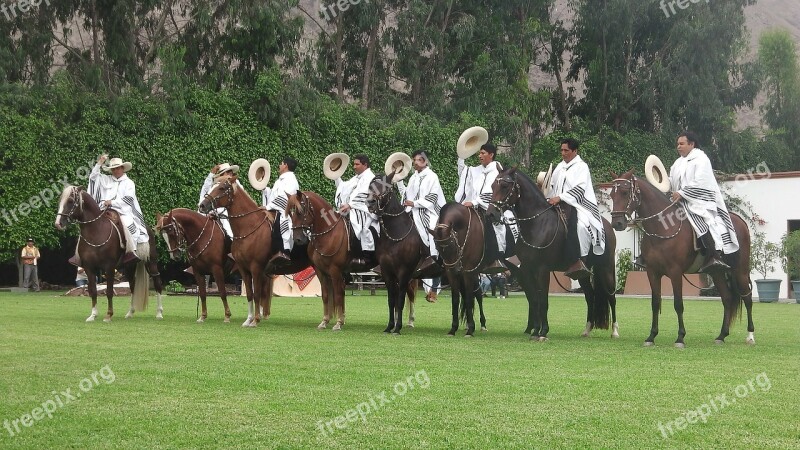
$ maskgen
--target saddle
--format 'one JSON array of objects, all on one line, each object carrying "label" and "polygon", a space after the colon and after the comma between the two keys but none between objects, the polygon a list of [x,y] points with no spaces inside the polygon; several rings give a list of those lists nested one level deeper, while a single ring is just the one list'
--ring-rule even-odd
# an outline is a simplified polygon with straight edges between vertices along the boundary
[{"label": "saddle", "polygon": [[103,211],[108,219],[114,225],[118,235],[120,242],[121,248],[126,248],[126,233],[123,231],[125,227],[121,220],[121,217],[118,211],[109,208]]}]

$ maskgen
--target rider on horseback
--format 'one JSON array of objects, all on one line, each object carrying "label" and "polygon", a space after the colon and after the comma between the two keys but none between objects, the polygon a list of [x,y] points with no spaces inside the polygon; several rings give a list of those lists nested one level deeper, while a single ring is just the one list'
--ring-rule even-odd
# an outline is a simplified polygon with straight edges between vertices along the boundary
[{"label": "rider on horseback", "polygon": [[441,265],[436,261],[438,254],[433,237],[428,230],[433,230],[437,224],[441,207],[445,205],[446,200],[437,174],[431,170],[426,152],[422,150],[417,150],[412,155],[415,172],[411,177],[407,189],[401,181],[397,182],[398,187],[403,197],[403,204],[412,214],[416,228],[422,240],[423,244],[427,246],[430,252],[430,256],[420,262],[414,273],[413,278],[427,278],[438,276],[442,271]]},{"label": "rider on horseback", "polygon": [[[137,244],[148,243],[149,237],[137,197],[134,182],[125,174],[133,167],[130,162],[123,162],[121,158],[113,158],[102,169],[107,172],[111,172],[111,176],[100,173],[101,166],[108,158],[108,154],[103,154],[98,157],[97,162],[89,176],[89,191],[103,210],[110,208],[118,212],[121,220],[125,236],[126,252],[122,259],[123,264],[141,259],[136,254]],[[76,254],[68,260],[72,265],[81,266],[76,247]]]},{"label": "rider on horseback", "polygon": [[565,243],[566,256],[569,261],[574,261],[565,272],[566,276],[576,280],[590,275],[585,260],[591,249],[595,255],[603,255],[605,248],[605,236],[602,222],[593,188],[589,167],[578,154],[579,143],[575,139],[569,138],[561,141],[561,149],[562,161],[556,167],[553,173],[550,190],[555,196],[548,199],[548,204],[555,205],[563,202],[573,207],[569,213],[567,221],[567,239]]},{"label": "rider on horseback", "polygon": [[696,147],[697,139],[694,133],[687,131],[680,134],[677,139],[677,150],[680,156],[671,167],[669,177],[672,190],[672,202],[681,202],[687,213],[687,217],[696,233],[707,250],[707,259],[698,272],[704,273],[729,269],[728,265],[722,261],[720,250],[727,254],[736,252],[739,248],[737,237],[729,214],[713,172],[710,160],[703,151]]},{"label": "rider on horseback", "polygon": [[273,257],[271,263],[278,264],[282,266],[291,264],[290,253],[294,244],[291,217],[285,212],[288,204],[288,197],[297,193],[300,189],[298,181],[294,173],[298,163],[296,159],[286,156],[279,165],[279,175],[272,188],[266,206],[267,211],[276,211],[275,223],[273,227],[272,238],[273,246],[280,249]]},{"label": "rider on horseback", "polygon": [[370,229],[374,229],[379,235],[379,224],[377,216],[369,211],[367,205],[370,184],[375,177],[374,173],[370,168],[369,158],[363,154],[358,154],[353,157],[353,168],[356,175],[345,183],[338,177],[336,182],[335,206],[339,214],[348,216],[354,233],[359,238],[364,257],[353,258],[350,263],[351,266],[374,266],[378,264],[375,255],[375,240]]}]

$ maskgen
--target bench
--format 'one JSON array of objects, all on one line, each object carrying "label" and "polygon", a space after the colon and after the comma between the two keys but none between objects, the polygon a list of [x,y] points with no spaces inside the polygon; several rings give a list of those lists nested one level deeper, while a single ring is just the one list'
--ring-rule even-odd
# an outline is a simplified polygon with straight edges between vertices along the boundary
[{"label": "bench", "polygon": [[365,286],[369,286],[370,291],[370,295],[375,295],[376,287],[381,287],[385,286],[385,282],[381,280],[379,275],[371,271],[367,272],[352,273],[353,280],[352,284],[356,288],[351,290],[351,295],[355,295],[355,290],[363,291]]}]

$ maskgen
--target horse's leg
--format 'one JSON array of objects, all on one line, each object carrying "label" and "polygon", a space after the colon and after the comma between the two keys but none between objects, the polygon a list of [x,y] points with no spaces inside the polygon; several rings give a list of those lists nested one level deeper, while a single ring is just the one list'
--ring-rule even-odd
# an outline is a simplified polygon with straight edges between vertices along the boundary
[{"label": "horse's leg", "polygon": [[127,319],[132,318],[135,312],[134,301],[134,296],[136,281],[136,267],[137,263],[128,264],[123,267],[123,272],[125,277],[128,281],[131,293],[130,307],[125,317]]},{"label": "horse's leg", "polygon": [[745,341],[748,344],[755,344],[754,331],[754,325],[752,317],[752,308],[753,304],[752,297],[752,284],[747,271],[748,265],[744,265],[744,269],[740,267],[737,274],[738,293],[746,309],[748,322],[747,328],[748,334]]},{"label": "horse's leg", "polygon": [[[406,289],[405,295],[408,299],[408,328],[414,328],[415,312],[415,303],[416,293],[418,285],[417,280],[411,280],[408,285]],[[424,285],[423,288],[424,291]]]},{"label": "horse's leg", "polygon": [[248,314],[247,319],[243,322],[242,327],[250,327],[254,319],[256,306],[254,301],[253,284],[252,285],[253,280],[251,275],[249,271],[244,269],[243,265],[242,267],[239,267],[239,271],[242,277],[242,281],[244,285],[245,290],[248,302]]},{"label": "horse's leg", "polygon": [[473,337],[475,328],[474,315],[474,309],[476,290],[480,289],[477,282],[472,282],[472,277],[470,277],[464,281],[464,301],[466,324],[466,328],[465,337]]},{"label": "horse's leg", "polygon": [[598,280],[602,280],[601,284],[598,288],[603,296],[607,296],[607,302],[611,312],[612,327],[611,338],[619,338],[619,325],[617,321],[616,310],[616,278],[614,261],[612,259],[609,264],[598,267],[601,271],[597,274]]},{"label": "horse's leg", "polygon": [[323,317],[317,328],[319,330],[325,329],[330,321],[333,307],[332,305],[333,301],[332,284],[331,277],[326,273],[317,269],[316,273],[320,283],[323,308]]},{"label": "horse's leg", "polygon": [[160,320],[163,319],[163,300],[162,296],[163,286],[157,264],[157,256],[155,248],[155,240],[151,238],[151,248],[150,259],[147,264],[146,267],[148,273],[152,279],[157,295],[156,319]]},{"label": "horse's leg", "polygon": [[460,274],[458,277],[453,273],[448,273],[451,285],[451,303],[452,321],[451,328],[446,335],[454,336],[458,329],[459,321],[459,311],[461,292],[461,285]]},{"label": "horse's leg", "polygon": [[411,273],[399,273],[394,300],[394,305],[396,317],[394,331],[393,329],[393,334],[401,334],[401,330],[403,326],[403,313],[406,297],[406,293],[411,277],[410,279]]},{"label": "horse's leg", "polygon": [[201,313],[200,318],[197,319],[196,323],[204,323],[207,318],[207,288],[206,279],[205,275],[200,274],[199,269],[195,269],[194,274],[195,280],[198,287],[198,294],[200,298],[201,304]]},{"label": "horse's leg", "polygon": [[[224,323],[229,323],[231,316],[229,305],[227,301],[227,295],[223,267],[221,264],[212,266],[212,274],[219,290],[224,310]],[[204,315],[203,317],[205,320],[206,316],[205,309],[206,305],[204,300],[203,305]]]},{"label": "horse's leg", "polygon": [[682,274],[672,274],[671,281],[673,289],[674,301],[674,308],[678,318],[678,335],[674,345],[677,348],[685,348],[685,343],[684,341],[686,333],[684,321],[683,319],[684,307],[682,296]]},{"label": "horse's leg", "polygon": [[644,346],[654,346],[654,340],[658,333],[658,321],[661,305],[661,281],[662,275],[658,275],[652,270],[648,269],[647,272],[649,282],[651,289],[651,311],[652,315],[651,320],[651,329],[649,335],[644,342]]},{"label": "horse's leg", "polygon": [[[718,289],[723,305],[723,320],[720,333],[715,340],[715,343],[720,344],[724,343],[724,339],[729,335],[730,327],[733,317],[733,301],[737,302],[741,300],[735,297],[734,293],[730,288],[728,278],[724,273],[716,273],[711,276]],[[730,282],[736,282],[732,278]]]},{"label": "horse's leg", "polygon": [[549,303],[549,283],[550,275],[547,270],[541,270],[537,278],[538,313],[540,324],[540,328],[538,334],[538,341],[543,342],[548,340],[547,334],[549,331],[548,315]]},{"label": "horse's leg", "polygon": [[397,282],[394,276],[386,277],[386,284],[388,293],[387,295],[388,317],[388,323],[384,333],[390,333],[394,332],[396,316],[394,302],[395,302],[397,287]]},{"label": "horse's leg", "polygon": [[578,280],[581,287],[584,291],[584,295],[587,308],[586,323],[584,331],[581,334],[582,337],[589,337],[591,331],[594,327],[593,319],[594,315],[594,308],[596,292],[595,291],[590,280],[585,278]]},{"label": "horse's leg", "polygon": [[262,295],[262,299],[263,308],[262,312],[263,320],[267,320],[271,315],[271,305],[274,277],[271,275],[262,274],[263,280]]},{"label": "horse's leg", "polygon": [[486,324],[486,318],[484,313],[483,304],[483,293],[481,288],[480,290],[479,280],[478,283],[478,288],[476,292],[476,299],[479,309],[480,321],[481,327],[481,331],[488,331]]},{"label": "horse's leg", "polygon": [[86,322],[92,322],[96,319],[97,315],[97,277],[92,269],[87,268],[86,273],[88,281],[88,292],[91,298],[91,302],[92,306],[90,315],[87,317]]},{"label": "horse's leg", "polygon": [[262,313],[264,294],[264,282],[263,278],[265,275],[261,273],[260,268],[253,264],[249,268],[253,283],[253,296],[254,312],[253,319],[249,326],[252,327],[256,327],[260,322],[262,318]]},{"label": "horse's leg", "polygon": [[106,270],[106,287],[107,307],[107,313],[103,320],[103,321],[107,323],[111,322],[113,315],[113,298],[114,290],[113,292],[114,276],[114,268],[112,267]]},{"label": "horse's leg", "polygon": [[536,295],[535,297],[536,287],[535,280],[527,276],[522,276],[519,280],[525,294],[528,305],[528,316],[526,328],[524,333],[528,335],[533,335],[534,331],[538,332],[536,317]]},{"label": "horse's leg", "polygon": [[346,320],[345,315],[345,287],[344,278],[340,272],[337,275],[331,278],[331,290],[332,294],[331,297],[332,301],[331,305],[332,309],[332,314],[338,317],[335,325],[333,326],[332,331],[340,331]]}]

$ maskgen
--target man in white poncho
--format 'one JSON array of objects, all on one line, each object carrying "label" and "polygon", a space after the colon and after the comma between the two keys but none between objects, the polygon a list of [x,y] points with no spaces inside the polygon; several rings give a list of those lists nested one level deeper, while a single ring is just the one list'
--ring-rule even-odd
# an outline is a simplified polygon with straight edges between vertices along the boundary
[{"label": "man in white poncho", "polygon": [[442,270],[441,266],[435,261],[438,254],[433,237],[428,231],[435,228],[438,222],[440,209],[445,205],[446,201],[438,176],[430,167],[427,155],[423,150],[418,150],[412,153],[414,173],[409,180],[408,187],[404,187],[402,180],[397,183],[403,197],[403,205],[411,212],[415,225],[424,245],[429,249],[429,256],[421,261],[414,274],[414,278],[428,278],[438,275]]},{"label": "man in white poncho", "polygon": [[555,206],[562,201],[573,207],[574,211],[570,213],[567,223],[567,239],[565,245],[565,250],[568,260],[574,261],[564,273],[569,277],[576,280],[590,275],[585,263],[585,259],[591,251],[598,256],[605,252],[605,236],[602,219],[600,215],[589,168],[585,161],[578,155],[579,143],[574,139],[569,138],[561,141],[561,148],[562,161],[557,165],[552,175],[550,191],[554,196],[548,199],[548,203]]},{"label": "man in white poncho", "polygon": [[679,201],[684,208],[688,219],[696,233],[707,250],[707,259],[699,271],[704,273],[731,268],[721,260],[720,250],[727,254],[736,252],[739,248],[735,230],[712,169],[711,163],[705,152],[696,147],[697,139],[693,132],[687,131],[677,137],[677,151],[680,156],[670,168],[670,180],[673,202]]},{"label": "man in white poncho", "polygon": [[339,213],[348,217],[355,235],[360,241],[363,257],[356,257],[351,260],[350,265],[357,266],[374,266],[378,264],[375,255],[375,240],[370,229],[375,229],[379,234],[379,224],[377,216],[369,211],[367,205],[367,200],[369,196],[369,186],[375,176],[370,167],[369,158],[363,154],[358,154],[353,157],[353,168],[356,175],[344,183],[340,178],[336,180],[335,205]]}]

